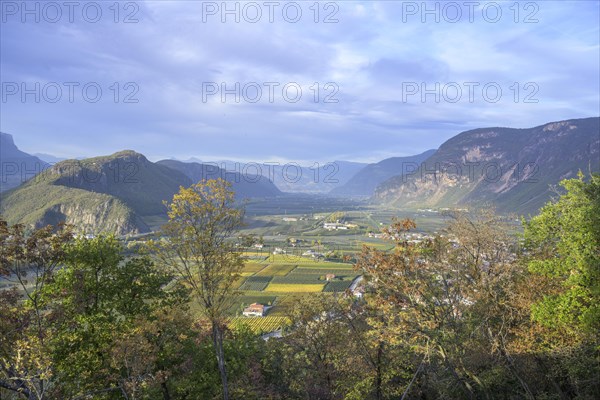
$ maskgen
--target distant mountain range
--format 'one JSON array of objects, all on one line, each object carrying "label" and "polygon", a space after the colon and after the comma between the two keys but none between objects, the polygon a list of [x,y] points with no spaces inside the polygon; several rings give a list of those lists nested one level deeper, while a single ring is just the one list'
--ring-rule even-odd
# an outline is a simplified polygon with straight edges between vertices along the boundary
[{"label": "distant mountain range", "polygon": [[344,184],[334,189],[330,192],[332,195],[359,196],[372,196],[377,186],[388,179],[398,175],[413,171],[419,167],[421,163],[435,153],[435,150],[429,150],[425,152],[417,155],[405,157],[394,157],[386,159],[377,163],[369,164],[360,170]]},{"label": "distant mountain range", "polygon": [[345,184],[358,172],[369,164],[363,163],[339,160],[327,163],[316,163],[311,166],[303,166],[294,162],[287,163],[283,162],[279,163],[275,162],[271,163],[241,162],[229,160],[223,160],[211,162],[202,161],[194,157],[184,162],[196,162],[208,165],[217,166],[228,171],[249,174],[259,174],[272,181],[279,190],[290,193],[325,194]]},{"label": "distant mountain range", "polygon": [[[48,163],[54,164],[55,163],[66,160],[66,158],[56,157],[56,156],[44,153],[34,153],[33,156],[37,157],[42,160]],[[83,159],[83,157],[76,157],[76,159]]]},{"label": "distant mountain range", "polygon": [[232,187],[238,198],[275,196],[281,193],[271,182],[262,177],[226,173],[214,167],[166,161],[153,164],[141,154],[131,151],[122,151],[112,155],[79,160],[67,160],[57,163],[18,187],[2,194],[0,205],[0,213],[12,224],[19,222],[29,225],[40,226],[64,221],[74,224],[81,232],[90,233],[108,231],[123,234],[148,232],[158,217],[164,217],[166,211],[162,200],[170,200],[181,186],[189,186],[205,177],[210,178],[222,177],[232,182]]},{"label": "distant mountain range", "polygon": [[447,141],[414,172],[391,178],[377,187],[373,197],[376,202],[403,207],[453,207],[460,205],[479,207],[489,204],[495,206],[499,212],[534,213],[552,196],[551,185],[557,185],[561,179],[575,177],[579,169],[587,174],[600,171],[600,118],[588,118],[554,122],[527,129],[499,128],[483,128],[463,132]]},{"label": "distant mountain range", "polygon": [[2,166],[0,185],[0,213],[10,224],[19,223],[37,226],[65,221],[74,224],[80,232],[93,233],[104,231],[125,234],[148,232],[164,220],[166,210],[162,201],[171,199],[181,186],[188,186],[203,179],[222,177],[231,182],[238,198],[265,198],[283,195],[282,191],[309,193],[331,192],[335,196],[367,195],[374,202],[400,208],[485,207],[493,204],[500,212],[535,213],[552,195],[551,187],[562,179],[574,177],[580,169],[585,173],[600,171],[600,117],[554,122],[527,129],[499,128],[483,128],[463,132],[442,144],[438,150],[432,150],[410,157],[394,157],[372,164],[338,161],[329,165],[310,168],[290,164],[286,165],[184,162],[175,160],[150,161],[143,155],[129,150],[106,156],[77,160],[63,160],[52,166],[39,158],[20,151],[9,134],[0,133],[0,159]]},{"label": "distant mountain range", "polygon": [[232,189],[234,189],[238,198],[254,198],[280,196],[282,192],[268,179],[260,175],[256,175],[248,173],[229,172],[211,164],[203,164],[195,162],[184,162],[173,160],[162,160],[155,163],[181,172],[189,178],[193,182],[198,182],[204,179],[211,179],[222,178],[227,180],[232,183]]}]

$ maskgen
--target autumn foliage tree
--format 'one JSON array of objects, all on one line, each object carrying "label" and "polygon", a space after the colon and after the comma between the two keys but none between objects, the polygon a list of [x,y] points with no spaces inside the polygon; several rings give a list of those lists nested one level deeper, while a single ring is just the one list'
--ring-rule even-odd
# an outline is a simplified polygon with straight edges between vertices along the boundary
[{"label": "autumn foliage tree", "polygon": [[235,292],[234,284],[243,266],[243,260],[230,239],[242,225],[244,212],[235,206],[234,192],[230,188],[230,184],[222,179],[203,181],[188,188],[181,188],[168,205],[169,220],[163,227],[161,232],[162,238],[153,242],[151,248],[161,264],[168,267],[184,280],[185,284],[191,289],[193,297],[211,326],[212,338],[222,383],[223,399],[229,399],[228,377],[223,346],[227,312],[232,303]]},{"label": "autumn foliage tree", "polygon": [[[408,233],[417,227],[412,220],[394,220],[390,227],[384,230],[384,236],[395,243],[395,249],[389,252],[365,247],[359,258],[357,266],[365,275],[367,292],[365,298],[371,314],[368,320],[372,328],[372,337],[384,353],[401,350],[412,355],[394,371],[387,371],[386,380],[375,379],[374,398],[388,398],[392,396],[422,396],[462,398],[484,398],[493,396],[490,382],[486,381],[490,365],[497,369],[493,374],[504,375],[516,385],[514,396],[531,397],[531,391],[508,350],[509,328],[517,323],[510,302],[514,283],[523,272],[516,262],[514,239],[507,234],[506,224],[490,210],[472,214],[451,214],[449,224],[442,234],[419,242],[409,240]],[[400,392],[392,393],[389,382],[394,382]]]}]

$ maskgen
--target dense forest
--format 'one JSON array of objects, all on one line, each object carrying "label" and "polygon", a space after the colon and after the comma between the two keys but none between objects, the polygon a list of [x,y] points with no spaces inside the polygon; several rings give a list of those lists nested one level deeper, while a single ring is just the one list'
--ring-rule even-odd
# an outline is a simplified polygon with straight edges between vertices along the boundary
[{"label": "dense forest", "polygon": [[244,327],[228,328],[226,308],[235,294],[233,283],[244,261],[229,239],[243,221],[243,210],[236,208],[233,193],[225,181],[208,181],[181,190],[169,205],[169,220],[159,237],[132,252],[110,235],[90,239],[75,237],[69,225],[48,226],[32,230],[0,220],[0,274],[15,283],[0,289],[0,399],[342,399],[599,399],[600,381],[598,332],[600,327],[600,174],[563,181],[560,193],[535,216],[522,220],[523,232],[516,235],[506,219],[490,210],[450,215],[448,226],[433,239],[418,243],[406,241],[405,233],[417,228],[412,220],[395,220],[383,233],[395,246],[392,252],[366,247],[355,257],[355,268],[363,277],[364,295],[313,294],[296,303],[289,313],[291,324],[280,338],[263,339]]}]

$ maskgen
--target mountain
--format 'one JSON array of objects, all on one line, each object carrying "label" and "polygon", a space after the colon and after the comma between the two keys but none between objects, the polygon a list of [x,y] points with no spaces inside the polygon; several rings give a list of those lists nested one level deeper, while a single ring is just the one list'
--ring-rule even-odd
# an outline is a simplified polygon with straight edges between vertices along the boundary
[{"label": "mountain", "polygon": [[20,150],[14,143],[13,137],[9,134],[0,132],[0,193],[18,186],[22,183],[31,178],[48,167],[48,164],[39,158],[31,155]]},{"label": "mountain", "polygon": [[204,178],[223,177],[231,181],[237,197],[256,197],[275,196],[281,194],[271,182],[260,176],[241,176],[221,171],[212,167],[194,163],[188,164],[174,161],[150,162],[144,155],[127,150],[112,155],[78,160],[67,160],[59,162],[19,187],[5,193],[0,202],[0,212],[10,224],[21,223],[38,227],[63,221],[74,224],[81,233],[96,233],[106,231],[122,235],[148,232],[153,224],[165,217],[166,211],[163,201],[171,199],[181,186],[188,186]]},{"label": "mountain", "polygon": [[600,170],[600,117],[553,122],[527,129],[499,128],[483,128],[463,132],[447,141],[413,173],[391,178],[378,186],[373,197],[374,201],[405,207],[454,207],[458,205],[473,206],[495,205],[499,212],[535,213],[553,194],[551,187],[563,179],[575,177],[579,170],[587,173]]},{"label": "mountain", "polygon": [[66,160],[58,163],[14,190],[7,192],[0,205],[0,213],[12,224],[19,222],[29,225],[40,226],[65,221],[73,224],[84,233],[93,233],[107,231],[119,234],[149,232],[149,227],[144,220],[148,217],[164,214],[165,209],[161,201],[170,199],[180,186],[189,184],[190,180],[180,172],[150,162],[142,155],[133,151],[123,151],[112,155],[79,160]]},{"label": "mountain", "polygon": [[394,176],[403,174],[418,168],[419,165],[429,157],[434,154],[436,150],[429,150],[425,152],[417,155],[404,157],[394,157],[383,160],[377,163],[369,164],[359,171],[343,185],[333,189],[330,193],[334,195],[351,196],[356,195],[371,196],[379,184]]},{"label": "mountain", "polygon": [[281,162],[263,163],[224,160],[212,162],[201,161],[196,158],[191,158],[183,162],[188,163],[196,162],[220,168],[230,172],[247,175],[260,175],[273,182],[280,191],[292,193],[327,193],[333,189],[344,184],[368,164],[363,163],[346,161],[335,161],[328,163],[315,163],[311,166],[302,166],[296,162],[285,163]]},{"label": "mountain", "polygon": [[195,162],[184,162],[173,160],[160,160],[157,164],[179,171],[189,178],[193,182],[198,182],[204,179],[211,179],[222,178],[232,183],[232,188],[236,193],[236,197],[240,198],[259,197],[274,197],[282,194],[280,190],[268,179],[260,175],[238,173],[236,172],[228,172],[215,165],[209,164],[202,164]]},{"label": "mountain", "polygon": [[303,193],[324,194],[329,192],[335,188],[344,184],[355,174],[367,165],[363,163],[336,160],[328,163],[316,163],[311,166],[301,166],[296,163],[282,163],[278,165],[274,165],[263,164],[261,171],[264,176],[271,176],[275,185],[282,191],[292,193]]}]

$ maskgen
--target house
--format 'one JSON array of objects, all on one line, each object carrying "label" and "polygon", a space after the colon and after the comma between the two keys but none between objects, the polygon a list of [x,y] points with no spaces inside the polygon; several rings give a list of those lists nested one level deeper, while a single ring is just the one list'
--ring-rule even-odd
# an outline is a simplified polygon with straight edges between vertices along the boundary
[{"label": "house", "polygon": [[286,254],[286,250],[282,249],[283,248],[276,247],[273,252],[273,254]]},{"label": "house", "polygon": [[311,249],[308,250],[302,253],[302,256],[310,257],[315,258],[321,258],[325,257],[325,255],[321,253],[315,251]]},{"label": "house", "polygon": [[323,228],[327,230],[345,230],[358,227],[358,225],[349,223],[341,224],[343,223],[339,223],[335,222],[337,223],[325,223],[323,224]]},{"label": "house", "polygon": [[341,229],[339,228],[343,225],[336,223],[324,223],[323,226],[324,229],[329,230],[334,230]]},{"label": "house", "polygon": [[253,303],[246,307],[243,311],[243,315],[247,317],[263,317],[265,314],[265,306],[261,304],[257,303]]},{"label": "house", "polygon": [[264,244],[260,243],[255,243],[253,246],[254,248],[261,249],[264,247]]},{"label": "house", "polygon": [[283,221],[288,222],[297,222],[298,220],[298,218],[294,217],[285,217],[284,216]]},{"label": "house", "polygon": [[328,281],[330,281],[336,278],[336,275],[332,273],[329,273],[325,275],[325,279]]}]

